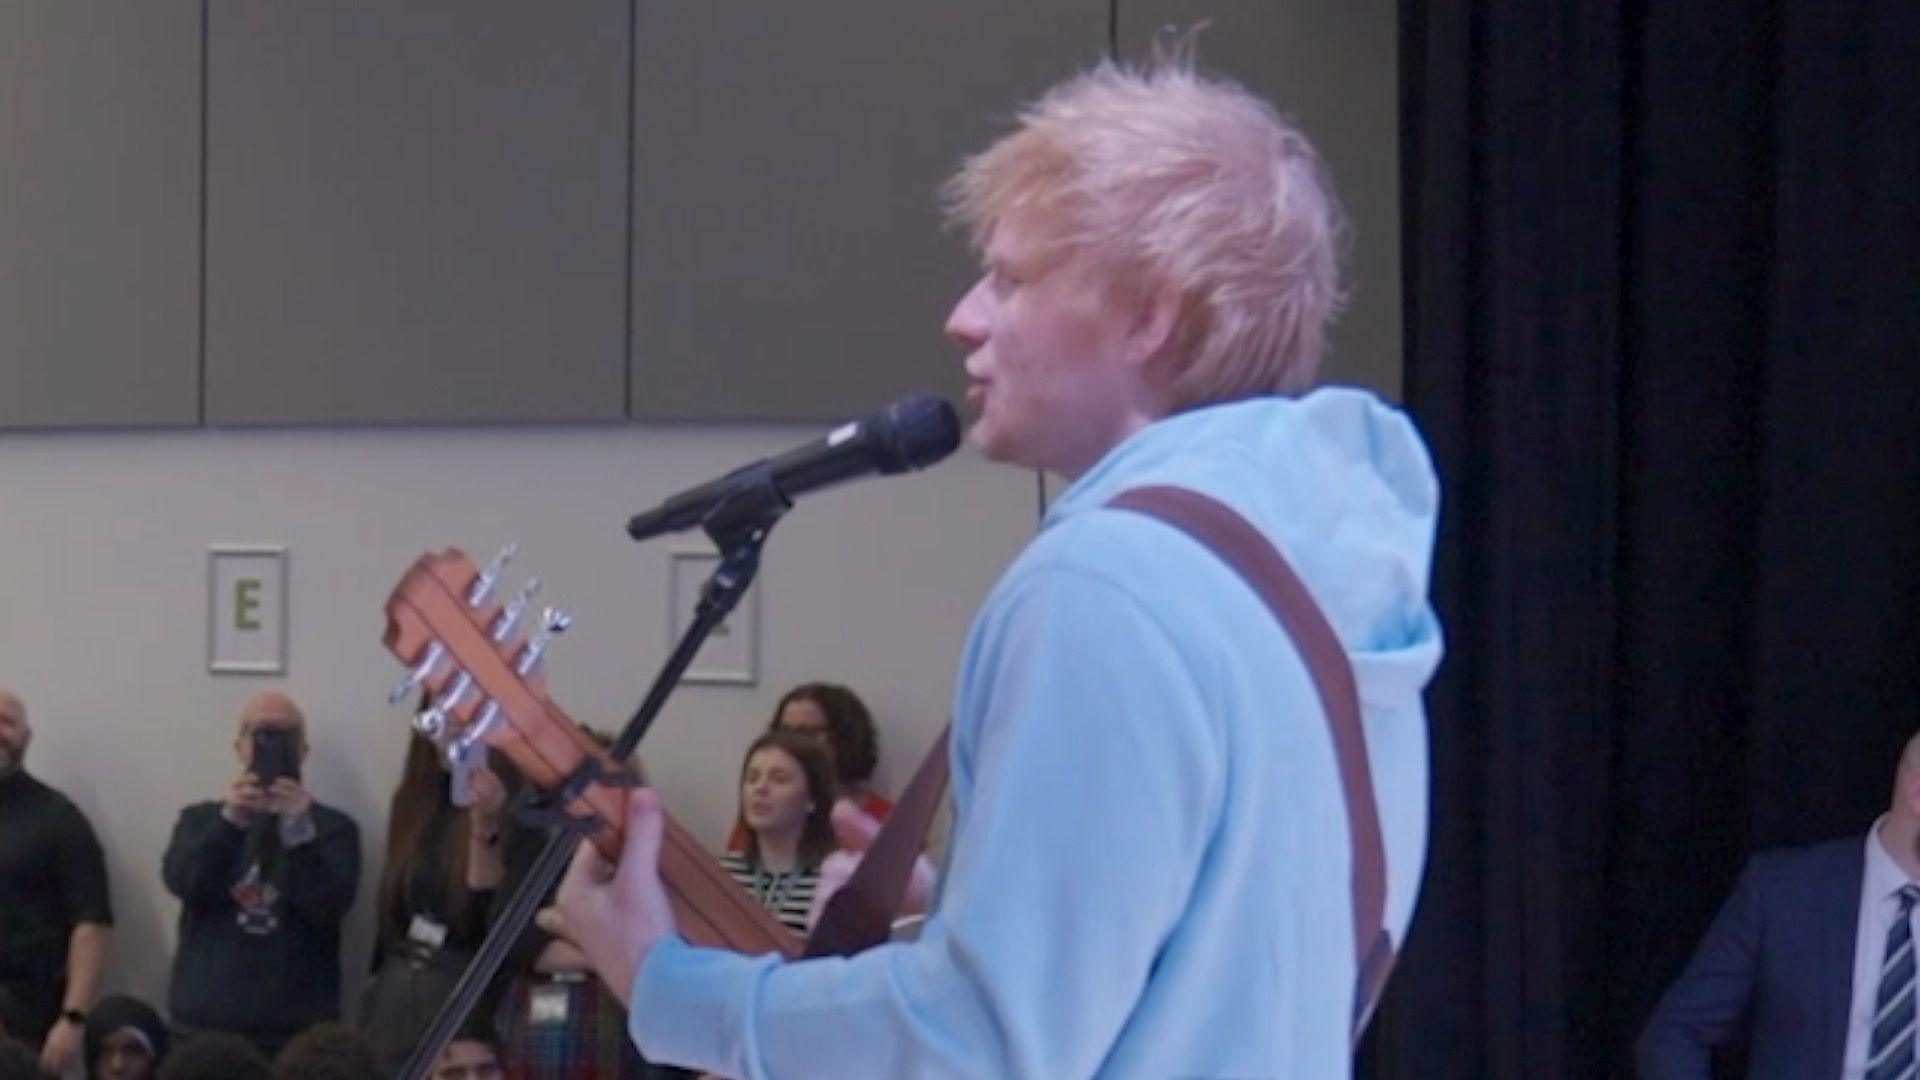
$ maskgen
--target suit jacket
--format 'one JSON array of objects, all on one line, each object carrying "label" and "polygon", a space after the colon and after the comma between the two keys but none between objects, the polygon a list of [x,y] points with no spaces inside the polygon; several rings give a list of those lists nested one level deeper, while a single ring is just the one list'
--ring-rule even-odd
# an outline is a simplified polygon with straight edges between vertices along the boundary
[{"label": "suit jacket", "polygon": [[1820,844],[1754,855],[1680,977],[1668,988],[1642,1032],[1635,1051],[1640,1076],[1649,1080],[1709,1077],[1710,1049],[1732,1041],[1745,1022],[1749,1037],[1751,1079],[1814,1080],[1840,1076],[1846,1045],[1866,840],[1864,834]]}]

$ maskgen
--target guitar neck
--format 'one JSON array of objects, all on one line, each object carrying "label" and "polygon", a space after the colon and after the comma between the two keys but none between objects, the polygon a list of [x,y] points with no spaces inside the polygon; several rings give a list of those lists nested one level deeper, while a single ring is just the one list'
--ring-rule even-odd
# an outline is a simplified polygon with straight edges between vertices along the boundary
[{"label": "guitar neck", "polygon": [[[659,868],[682,933],[693,943],[753,954],[774,951],[788,957],[798,956],[804,945],[792,931],[744,892],[708,851],[670,814],[666,816]],[[529,781],[542,791],[558,788],[589,756],[598,758],[601,772],[615,774],[619,769],[596,740],[549,701],[547,707],[552,723],[524,733],[528,738],[501,747]],[[592,815],[604,823],[587,837],[611,863],[620,860],[628,789],[611,783],[591,782],[564,810],[576,819]]]}]

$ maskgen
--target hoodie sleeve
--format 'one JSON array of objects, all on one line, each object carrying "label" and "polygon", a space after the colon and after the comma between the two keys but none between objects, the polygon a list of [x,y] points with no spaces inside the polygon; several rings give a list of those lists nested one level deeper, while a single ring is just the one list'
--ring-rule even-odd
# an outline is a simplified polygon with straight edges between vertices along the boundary
[{"label": "hoodie sleeve", "polygon": [[1123,585],[1080,568],[1038,566],[1006,585],[981,618],[963,675],[954,748],[956,774],[973,777],[939,905],[916,942],[881,946],[855,957],[784,964],[664,940],[649,953],[633,987],[630,1032],[648,1057],[751,1078],[829,1075],[1090,1075],[1096,1072],[1147,982],[1156,955],[1181,914],[1219,807],[1223,770],[1220,743],[1196,680],[1171,635]]}]

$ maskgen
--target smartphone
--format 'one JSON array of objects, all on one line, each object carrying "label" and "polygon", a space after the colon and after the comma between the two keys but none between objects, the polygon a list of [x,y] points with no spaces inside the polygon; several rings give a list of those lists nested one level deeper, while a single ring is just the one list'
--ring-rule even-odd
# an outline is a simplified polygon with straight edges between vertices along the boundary
[{"label": "smartphone", "polygon": [[288,777],[298,780],[300,776],[296,737],[292,730],[279,727],[260,727],[252,731],[252,748],[251,771],[257,776],[262,789],[269,787],[277,778]]}]

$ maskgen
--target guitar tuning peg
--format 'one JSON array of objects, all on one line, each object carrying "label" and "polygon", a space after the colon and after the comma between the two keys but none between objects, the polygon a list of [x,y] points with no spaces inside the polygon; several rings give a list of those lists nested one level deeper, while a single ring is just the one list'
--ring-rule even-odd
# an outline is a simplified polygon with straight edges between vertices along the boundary
[{"label": "guitar tuning peg", "polygon": [[391,690],[388,698],[389,704],[398,704],[424,682],[431,677],[445,656],[446,652],[444,645],[437,640],[430,643],[419,662]]},{"label": "guitar tuning peg", "polygon": [[429,708],[421,712],[414,718],[413,727],[422,735],[437,742],[446,734],[448,717],[458,708],[461,701],[473,687],[473,679],[470,673],[461,670],[442,694],[437,696]]},{"label": "guitar tuning peg", "polygon": [[517,594],[502,610],[490,630],[494,642],[503,642],[511,636],[526,607],[534,595],[538,593],[542,583],[537,576],[528,579]]},{"label": "guitar tuning peg", "polygon": [[509,543],[499,551],[493,559],[481,571],[468,592],[466,599],[469,607],[479,607],[485,604],[491,596],[493,589],[505,567],[514,557],[519,549],[517,543]]},{"label": "guitar tuning peg", "polygon": [[458,761],[448,760],[449,780],[449,803],[458,808],[469,808],[475,800],[471,782],[472,762],[464,759]]},{"label": "guitar tuning peg", "polygon": [[445,733],[446,725],[445,714],[437,708],[429,708],[418,713],[411,723],[416,732],[430,740],[439,742]]},{"label": "guitar tuning peg", "polygon": [[543,626],[539,633],[525,646],[515,665],[517,672],[523,676],[530,674],[538,664],[555,637],[570,628],[573,620],[569,613],[557,607],[547,607],[542,614]]},{"label": "guitar tuning peg", "polygon": [[497,726],[501,713],[498,703],[490,700],[481,709],[473,723],[446,744],[444,751],[449,768],[457,770],[470,770],[475,762],[475,757],[482,747],[486,736]]}]

